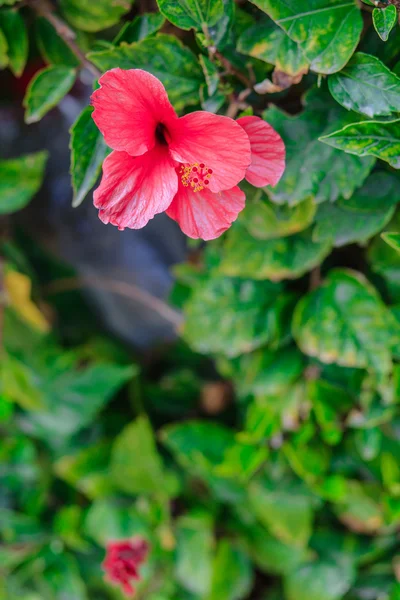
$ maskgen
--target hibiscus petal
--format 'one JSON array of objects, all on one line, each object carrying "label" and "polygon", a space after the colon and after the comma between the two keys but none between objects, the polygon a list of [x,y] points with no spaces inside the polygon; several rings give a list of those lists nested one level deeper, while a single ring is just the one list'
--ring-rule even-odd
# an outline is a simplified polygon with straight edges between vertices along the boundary
[{"label": "hibiscus petal", "polygon": [[195,193],[191,188],[179,184],[179,190],[173,201],[166,212],[168,216],[177,221],[183,232],[188,236],[195,239],[211,240],[218,237],[229,228],[245,205],[245,194],[236,186],[229,190],[213,193],[209,188]]},{"label": "hibiscus petal", "polygon": [[246,180],[255,187],[262,187],[268,185],[276,185],[280,179],[285,169],[285,147],[282,138],[270,125],[260,118],[255,116],[248,116],[237,119],[237,121],[246,132],[249,138],[251,147],[251,164],[246,172]]},{"label": "hibiscus petal", "polygon": [[125,152],[114,151],[105,160],[103,164],[103,175],[100,185],[94,192],[94,204],[99,210],[99,218],[105,223],[110,223],[122,229],[126,227],[136,229],[143,228],[154,215],[164,211],[170,204],[178,189],[178,178],[173,164],[166,148],[156,146],[153,150],[139,157],[133,157]]},{"label": "hibiscus petal", "polygon": [[119,68],[114,68],[103,75],[99,80],[101,87],[93,92],[91,102],[95,109],[92,115],[96,124],[104,136],[106,143],[115,150],[125,151],[134,156],[138,156],[153,148],[156,143],[155,131],[158,124],[163,123],[168,129],[168,123],[178,120],[175,111],[170,103],[165,89],[161,82],[154,76],[140,69],[123,70]]},{"label": "hibiscus petal", "polygon": [[174,159],[182,163],[190,164],[197,163],[203,163],[213,171],[210,181],[210,190],[216,192],[232,188],[243,179],[251,160],[249,139],[243,129],[232,119],[206,112],[199,111],[187,115],[178,119],[170,130],[170,152]]}]

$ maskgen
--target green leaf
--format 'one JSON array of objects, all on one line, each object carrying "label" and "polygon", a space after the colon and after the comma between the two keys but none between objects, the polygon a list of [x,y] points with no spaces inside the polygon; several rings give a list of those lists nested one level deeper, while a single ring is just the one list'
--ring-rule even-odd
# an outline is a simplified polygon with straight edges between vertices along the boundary
[{"label": "green leaf", "polygon": [[59,557],[50,549],[47,553],[43,552],[42,561],[46,560],[46,564],[45,569],[42,575],[42,585],[49,593],[48,597],[57,600],[63,600],[66,598],[74,598],[74,600],[89,600],[85,583],[80,574],[77,559],[71,554],[64,553]]},{"label": "green leaf", "polygon": [[148,536],[148,529],[144,520],[136,511],[134,507],[125,507],[118,502],[111,499],[101,499],[92,503],[87,513],[84,526],[84,531],[87,536],[91,538],[100,546],[105,546],[110,541],[118,539],[128,539],[134,536]]},{"label": "green leaf", "polygon": [[161,440],[174,455],[178,463],[191,472],[199,474],[203,477],[213,470],[213,468],[223,462],[226,452],[234,445],[235,440],[233,431],[217,423],[198,421],[186,421],[183,423],[179,423],[167,426],[162,429]]},{"label": "green leaf", "polygon": [[163,15],[172,23],[179,28],[187,30],[193,28],[202,30],[206,27],[215,25],[224,16],[224,5],[222,0],[157,0],[158,7]]},{"label": "green leaf", "polygon": [[312,69],[318,73],[329,74],[340,70],[347,63],[354,51],[359,41],[362,30],[363,23],[359,9],[353,0],[315,0],[311,3],[307,0],[252,0],[254,4],[269,15],[289,36],[293,40],[299,44]]},{"label": "green leaf", "polygon": [[293,319],[293,334],[301,350],[306,354],[317,358],[323,363],[335,363],[342,366],[374,369],[381,373],[388,373],[392,367],[391,348],[400,342],[400,327],[382,301],[374,287],[360,274],[353,271],[336,269],[332,271],[320,287],[306,295],[297,305]]},{"label": "green leaf", "polygon": [[74,83],[76,74],[74,69],[64,66],[49,66],[36,74],[30,82],[27,89],[23,104],[26,109],[25,114],[25,122],[29,124],[39,121],[49,110],[58,104],[61,100],[69,91]]},{"label": "green leaf", "polygon": [[321,241],[314,242],[311,237],[311,230],[309,229],[291,236],[269,240],[258,240],[251,236],[242,225],[236,223],[225,240],[223,247],[220,268],[221,273],[230,276],[246,277],[254,279],[269,279],[273,281],[280,281],[284,279],[296,279],[322,262],[331,250],[331,241],[325,238]]},{"label": "green leaf", "polygon": [[255,189],[248,185],[244,186],[241,182],[241,186],[246,191],[246,207],[240,216],[240,221],[254,238],[261,240],[266,240],[278,238],[294,234],[304,230],[312,223],[317,207],[311,198],[308,199],[292,207],[287,205],[278,205],[271,202],[265,192],[261,189]]},{"label": "green leaf", "polygon": [[346,109],[356,111],[369,117],[390,115],[394,112],[400,112],[400,78],[392,72],[376,57],[359,52],[354,55],[346,66],[340,72],[330,76],[328,80],[329,88],[334,98]]},{"label": "green leaf", "polygon": [[[219,468],[225,465],[225,459],[229,457],[229,452],[237,445],[233,431],[217,423],[198,421],[185,421],[184,423],[172,425],[163,428],[161,436],[162,441],[174,456],[177,462],[192,479],[194,477],[203,480],[217,498],[224,502],[237,502],[239,497],[243,497],[241,484],[236,478],[232,478],[230,473],[220,473]],[[236,473],[240,470],[236,466]]]},{"label": "green leaf", "polygon": [[[149,421],[145,416],[140,416],[133,422],[125,427],[115,440],[113,447],[111,461],[111,472],[114,483],[121,490],[129,494],[167,494],[165,479],[162,462],[155,443],[154,434]],[[134,458],[140,456],[140,460]]]},{"label": "green leaf", "polygon": [[135,42],[137,42],[154,35],[163,26],[165,19],[163,15],[159,13],[145,13],[141,15],[137,15],[132,21],[125,23],[116,37],[113,42],[114,45],[118,45],[124,42],[129,44]]},{"label": "green leaf", "polygon": [[304,367],[303,357],[296,347],[285,347],[274,351],[263,348],[251,353],[243,355],[229,362],[228,367],[223,359],[219,360],[218,365],[224,376],[234,380],[239,395],[253,394],[258,396],[277,395],[283,395],[287,390],[300,376]]},{"label": "green leaf", "polygon": [[28,56],[28,37],[25,23],[19,12],[12,10],[4,10],[0,12],[0,30],[5,37],[8,48],[8,58],[9,66],[15,76],[20,77],[25,67]]},{"label": "green leaf", "polygon": [[360,157],[373,156],[378,158],[387,162],[396,169],[400,168],[400,120],[386,122],[372,121],[365,121],[348,125],[343,128],[328,135],[323,136],[319,138],[322,142],[347,153],[356,155]]},{"label": "green leaf", "polygon": [[0,6],[5,6],[3,5],[10,6],[14,4],[20,0],[0,0]]},{"label": "green leaf", "polygon": [[379,36],[383,41],[387,41],[390,33],[396,23],[397,19],[397,10],[395,5],[391,4],[385,8],[374,8],[372,16],[374,27]]},{"label": "green leaf", "polygon": [[291,544],[286,544],[269,534],[265,528],[258,524],[254,524],[243,529],[241,537],[245,539],[246,548],[257,567],[268,575],[274,574],[279,575],[292,572],[298,565],[306,559],[307,551]]},{"label": "green leaf", "polygon": [[207,600],[241,600],[247,598],[251,590],[253,581],[253,576],[250,562],[248,556],[226,539],[222,539],[219,543],[213,566],[213,572],[211,590],[207,596]]},{"label": "green leaf", "polygon": [[305,564],[287,575],[285,579],[285,590],[287,600],[341,600],[351,586],[355,577],[355,572],[351,565],[347,562],[329,562],[321,560],[314,562]]},{"label": "green leaf", "polygon": [[322,436],[327,444],[336,444],[341,440],[343,433],[343,421],[345,416],[353,404],[353,399],[345,390],[322,379],[309,382],[307,390],[307,397],[311,400],[316,419],[321,429]]},{"label": "green leaf", "polygon": [[197,351],[204,353],[221,353],[231,357],[253,350],[266,343],[275,348],[286,334],[285,323],[292,301],[291,297],[281,293],[281,286],[267,281],[260,282],[243,279],[214,276],[198,286],[185,307],[186,320],[183,333],[184,339]]},{"label": "green leaf", "polygon": [[399,233],[391,232],[386,232],[381,234],[382,239],[393,248],[397,251],[400,252],[400,235]]},{"label": "green leaf", "polygon": [[160,79],[166,88],[170,99],[179,112],[182,108],[199,103],[199,87],[204,81],[202,71],[198,62],[192,52],[187,48],[175,37],[164,34],[157,35],[129,45],[124,44],[116,48],[88,54],[88,58],[103,71],[116,67],[125,69],[136,68],[144,68]]},{"label": "green leaf", "polygon": [[103,441],[81,450],[74,454],[65,454],[53,464],[55,474],[61,479],[67,482],[70,486],[91,499],[101,498],[114,492],[114,487],[109,476],[108,468],[110,457],[110,444]]},{"label": "green leaf", "polygon": [[65,505],[56,513],[53,524],[53,530],[56,535],[60,537],[67,546],[74,550],[83,552],[88,550],[89,546],[87,542],[82,538],[81,531],[83,516],[83,509],[77,505]]},{"label": "green leaf", "polygon": [[[372,271],[380,277],[383,281],[392,303],[400,303],[400,254],[379,236],[373,240],[368,251],[368,260]],[[386,228],[390,231],[400,231],[400,221],[398,212]]]},{"label": "green leaf", "polygon": [[383,524],[382,506],[376,497],[380,490],[377,485],[357,481],[345,480],[345,484],[343,497],[335,505],[334,509],[341,521],[356,531],[366,534],[371,534],[376,533]]},{"label": "green leaf", "polygon": [[70,145],[71,151],[71,171],[72,183],[74,194],[72,206],[77,207],[82,203],[88,193],[94,185],[100,173],[102,164],[109,151],[108,147],[105,143],[102,135],[92,119],[92,107],[86,107],[78,117],[70,129],[71,137]]},{"label": "green leaf", "polygon": [[8,45],[7,40],[4,34],[0,28],[0,69],[6,68],[9,63],[8,50]]},{"label": "green leaf", "polygon": [[62,65],[70,67],[78,67],[80,63],[78,59],[75,55],[59,35],[51,24],[47,19],[41,17],[36,20],[35,25],[36,41],[41,54],[46,63],[56,65]]},{"label": "green leaf", "polygon": [[295,547],[304,548],[307,544],[312,531],[312,523],[313,515],[312,500],[309,494],[305,492],[301,485],[281,482],[278,488],[274,483],[264,480],[250,482],[249,491],[249,502],[252,510],[260,522],[277,538],[284,543],[291,544]]},{"label": "green leaf", "polygon": [[[199,55],[199,61],[203,71],[207,86],[208,95],[211,97],[216,93],[220,80],[218,69],[213,62],[203,55]],[[225,95],[224,100],[225,102]]]},{"label": "green leaf", "polygon": [[63,360],[59,357],[57,361],[41,368],[36,371],[37,365],[30,367],[30,375],[39,389],[46,404],[46,410],[32,412],[24,418],[29,422],[31,430],[36,436],[56,444],[61,438],[70,436],[92,422],[93,419],[124,383],[130,380],[135,370],[130,366],[122,366],[115,364],[100,363],[89,365],[84,369],[80,369],[75,356],[70,357],[67,353],[63,353]]},{"label": "green leaf", "polygon": [[209,34],[214,46],[221,50],[227,51],[227,47],[232,43],[233,28],[235,24],[238,27],[241,17],[248,19],[249,18],[248,14],[240,10],[233,0],[222,0],[224,8],[223,14],[217,23],[209,28]]},{"label": "green leaf", "polygon": [[214,545],[213,522],[210,514],[203,512],[194,512],[194,511],[177,519],[176,577],[183,587],[193,594],[203,597],[210,591],[212,568],[212,557]]},{"label": "green leaf", "polygon": [[308,71],[309,64],[298,44],[294,41],[279,27],[271,20],[264,19],[259,21],[251,27],[243,32],[238,41],[237,46],[238,51],[242,53],[275,65],[277,69],[289,75],[294,76]]},{"label": "green leaf", "polygon": [[21,158],[0,161],[0,214],[7,214],[12,213],[26,206],[39,189],[43,179],[45,166],[48,156],[47,151],[43,151],[19,157]]},{"label": "green leaf", "polygon": [[94,3],[93,0],[60,0],[60,4],[61,10],[66,19],[75,27],[84,31],[95,32],[109,27],[119,22],[122,16],[131,9],[132,0],[97,0]]},{"label": "green leaf", "polygon": [[339,124],[348,119],[348,113],[322,91],[313,89],[306,97],[305,110],[297,116],[291,116],[274,107],[264,113],[264,118],[282,135],[286,148],[286,169],[279,183],[273,188],[267,188],[266,190],[272,201],[279,204],[295,205],[311,197],[318,203],[328,200],[332,202],[340,197],[349,198],[357,188],[362,184],[375,163],[373,158],[360,158],[351,156],[337,150],[326,151],[318,139],[325,132],[332,132],[332,124]]},{"label": "green leaf", "polygon": [[44,406],[41,394],[34,385],[29,375],[23,365],[13,357],[6,355],[3,359],[0,369],[1,377],[1,388],[2,392],[11,401],[16,403],[23,408],[27,410],[38,410]]},{"label": "green leaf", "polygon": [[364,243],[383,228],[390,220],[394,213],[395,207],[398,201],[397,190],[400,179],[389,173],[381,171],[372,174],[366,181],[363,187],[355,192],[350,199],[340,199],[334,204],[325,202],[319,207],[315,220],[316,224],[313,233],[313,239],[317,241],[329,239],[338,247],[355,242]]}]

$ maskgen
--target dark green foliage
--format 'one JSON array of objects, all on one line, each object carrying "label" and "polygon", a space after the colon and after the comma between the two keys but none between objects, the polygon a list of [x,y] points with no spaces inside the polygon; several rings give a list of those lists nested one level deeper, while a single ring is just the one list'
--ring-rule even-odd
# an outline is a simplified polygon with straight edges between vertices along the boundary
[{"label": "dark green foliage", "polygon": [[[116,67],[145,69],[161,79],[178,114],[203,109],[236,117],[240,114],[261,116],[281,134],[286,147],[286,172],[274,188],[257,189],[242,181],[247,203],[237,222],[220,239],[192,248],[189,263],[175,267],[176,283],[170,298],[184,316],[176,342],[141,357],[105,337],[91,321],[80,331],[86,305],[76,291],[65,313],[64,266],[38,268],[33,242],[14,236],[13,213],[25,207],[43,184],[47,152],[36,152],[0,161],[1,314],[3,345],[0,367],[0,600],[122,600],[121,592],[104,581],[101,566],[107,541],[138,536],[146,537],[152,550],[137,585],[137,600],[400,600],[400,213],[400,88],[398,2],[365,0],[157,0],[157,4],[126,0],[63,0],[59,2],[0,0],[0,66],[18,78],[39,53],[44,61],[25,92],[26,123],[38,122],[72,90],[87,85],[87,97],[103,71]],[[71,175],[74,207],[88,198],[109,151],[86,106],[71,127]],[[62,326],[66,313],[78,332],[71,341]]]}]

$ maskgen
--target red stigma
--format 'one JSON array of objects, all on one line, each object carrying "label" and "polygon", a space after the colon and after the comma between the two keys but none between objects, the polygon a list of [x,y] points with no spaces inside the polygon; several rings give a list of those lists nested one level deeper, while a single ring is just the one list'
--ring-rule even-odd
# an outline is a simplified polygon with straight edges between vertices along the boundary
[{"label": "red stigma", "polygon": [[213,172],[212,169],[207,168],[204,163],[195,163],[191,165],[182,165],[180,172],[182,184],[186,187],[190,186],[195,193],[202,190],[210,184],[209,180],[210,176]]}]

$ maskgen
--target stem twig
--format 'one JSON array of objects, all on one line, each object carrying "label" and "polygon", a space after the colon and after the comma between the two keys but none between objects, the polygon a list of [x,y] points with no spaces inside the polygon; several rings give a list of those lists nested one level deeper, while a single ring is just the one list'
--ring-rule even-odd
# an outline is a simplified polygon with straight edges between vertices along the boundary
[{"label": "stem twig", "polygon": [[122,281],[109,279],[105,279],[93,276],[85,277],[81,279],[77,277],[65,278],[59,279],[45,286],[43,291],[49,295],[78,290],[87,287],[91,287],[108,291],[123,296],[147,306],[171,323],[177,328],[181,325],[183,319],[180,313],[171,307],[162,300],[133,284]]},{"label": "stem twig", "polygon": [[79,60],[83,67],[87,68],[92,73],[96,79],[102,75],[101,71],[87,59],[84,53],[76,42],[76,34],[54,11],[54,7],[49,0],[31,0],[29,6],[39,15],[43,17],[52,24],[58,34]]}]

